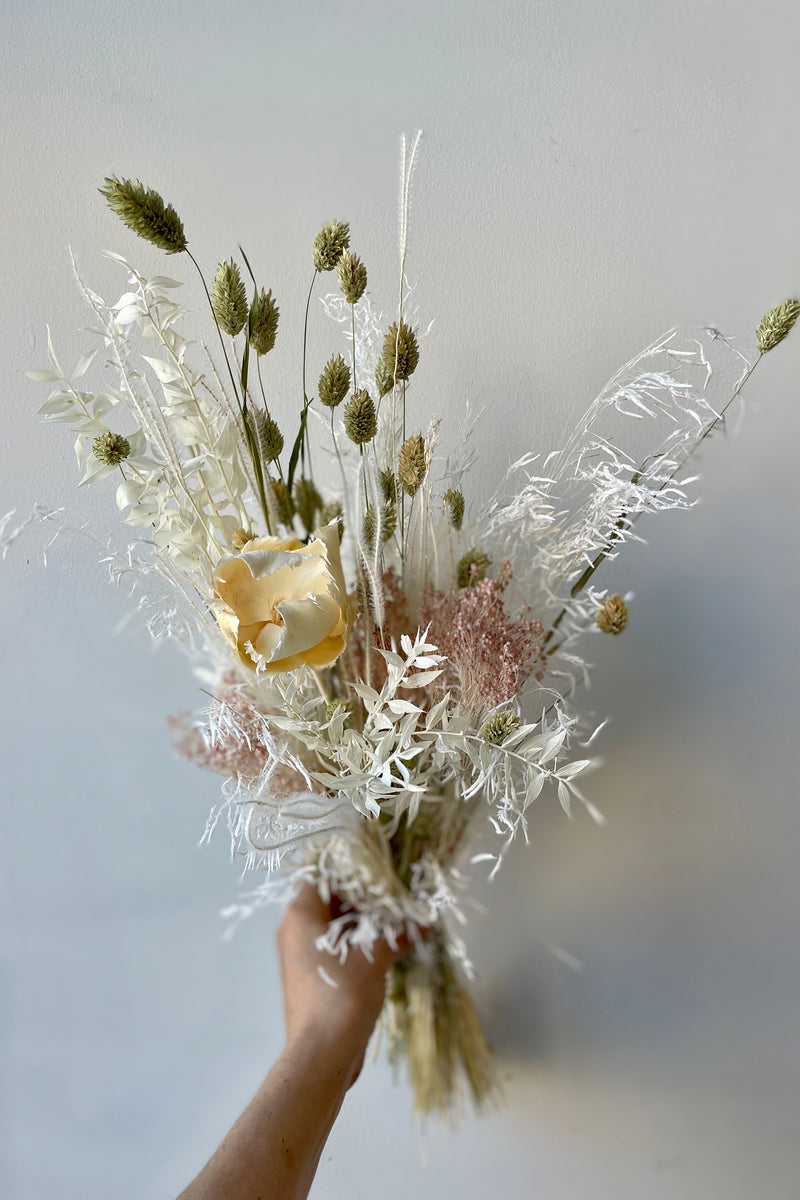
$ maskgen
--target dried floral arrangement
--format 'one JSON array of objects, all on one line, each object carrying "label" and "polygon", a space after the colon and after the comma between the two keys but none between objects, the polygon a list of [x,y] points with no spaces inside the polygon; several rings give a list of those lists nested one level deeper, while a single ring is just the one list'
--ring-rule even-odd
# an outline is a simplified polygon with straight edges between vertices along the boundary
[{"label": "dried floral arrangement", "polygon": [[[602,390],[563,447],[519,458],[490,502],[470,502],[465,465],[441,447],[437,423],[424,425],[413,395],[422,356],[406,279],[409,192],[419,138],[402,148],[399,303],[386,329],[366,293],[367,273],[343,220],[325,224],[312,244],[313,276],[305,311],[301,396],[267,399],[264,360],[275,345],[280,313],[274,296],[259,285],[244,253],[219,264],[208,293],[216,351],[186,336],[173,278],[144,276],[116,254],[128,277],[126,292],[111,305],[78,280],[93,315],[96,345],[67,376],[48,337],[49,368],[28,373],[53,389],[40,410],[46,420],[71,425],[84,485],[114,476],[121,519],[139,532],[124,552],[106,554],[112,579],[133,583],[152,636],[173,639],[188,655],[210,701],[201,712],[172,719],[177,748],[190,759],[225,778],[204,836],[227,823],[233,852],[265,877],[227,913],[238,919],[310,882],[339,905],[324,942],[331,955],[368,952],[375,939],[409,933],[416,949],[392,971],[382,1025],[393,1062],[406,1062],[418,1112],[452,1116],[469,1095],[480,1108],[498,1092],[494,1065],[470,993],[471,966],[461,937],[466,863],[487,862],[494,875],[514,838],[525,837],[533,801],[552,792],[568,815],[575,801],[602,820],[581,787],[593,735],[571,703],[588,670],[577,643],[589,631],[617,636],[627,625],[627,598],[596,589],[593,575],[633,537],[642,514],[690,507],[684,468],[701,441],[717,428],[763,355],[785,338],[800,312],[800,302],[790,299],[765,315],[749,347],[712,329],[672,330],[632,358]],[[202,276],[176,211],[140,182],[110,177],[101,191],[126,226],[170,255],[188,257]],[[311,369],[306,348],[312,298],[321,278],[332,274],[339,288],[320,299],[331,328],[331,356]],[[84,391],[82,380],[98,358],[108,381],[101,392]],[[338,482],[323,485],[317,441],[324,442]],[[28,522],[11,529],[7,515],[4,553]],[[284,438],[298,409],[296,434]],[[32,519],[59,520],[39,509]]]}]

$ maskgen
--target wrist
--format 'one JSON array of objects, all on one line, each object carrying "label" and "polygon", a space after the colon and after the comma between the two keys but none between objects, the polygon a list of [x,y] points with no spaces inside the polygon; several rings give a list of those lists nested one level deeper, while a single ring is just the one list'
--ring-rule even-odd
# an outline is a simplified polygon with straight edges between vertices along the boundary
[{"label": "wrist", "polygon": [[335,1020],[312,1017],[299,1022],[287,1033],[287,1050],[312,1058],[320,1071],[329,1071],[337,1075],[348,1076],[361,1064],[371,1033],[371,1028],[365,1031],[362,1023],[340,1017]]}]

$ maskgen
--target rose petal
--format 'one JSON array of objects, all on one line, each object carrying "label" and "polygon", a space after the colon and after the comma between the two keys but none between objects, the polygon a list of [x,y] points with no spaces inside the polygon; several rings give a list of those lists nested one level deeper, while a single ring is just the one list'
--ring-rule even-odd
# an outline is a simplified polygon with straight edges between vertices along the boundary
[{"label": "rose petal", "polygon": [[282,626],[267,622],[255,637],[250,639],[256,651],[261,654],[268,663],[274,658],[280,644],[283,631]]},{"label": "rose petal", "polygon": [[284,627],[281,640],[274,656],[275,659],[288,657],[300,653],[306,652],[331,635],[340,620],[340,609],[333,600],[323,594],[303,599],[287,599],[278,604],[278,610],[284,620]]},{"label": "rose petal", "polygon": [[233,612],[223,609],[217,613],[217,618],[220,629],[224,637],[235,649],[238,648],[238,639],[239,621]]},{"label": "rose petal", "polygon": [[[237,614],[242,624],[250,624],[270,619],[274,609],[282,599],[303,598],[310,593],[327,592],[331,582],[323,561],[316,557],[312,559],[280,555],[280,561],[289,558],[289,565],[281,565],[265,576],[256,578],[252,573],[252,566],[261,567],[262,563],[251,561],[256,557],[247,553],[220,563],[214,576],[217,593],[229,608]],[[273,552],[261,552],[265,555]]]}]

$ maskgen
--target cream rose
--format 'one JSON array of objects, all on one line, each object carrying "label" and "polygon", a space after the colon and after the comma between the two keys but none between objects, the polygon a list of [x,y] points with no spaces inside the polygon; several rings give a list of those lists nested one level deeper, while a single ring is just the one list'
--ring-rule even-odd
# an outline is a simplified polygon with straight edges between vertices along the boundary
[{"label": "cream rose", "polygon": [[317,670],[331,665],[343,651],[349,631],[351,609],[341,566],[337,523],[333,522],[319,531],[306,546],[300,540],[260,537],[246,543],[241,553],[221,559],[214,570],[213,585],[219,601],[216,612],[221,631],[247,667],[273,672],[290,671],[304,664]]}]

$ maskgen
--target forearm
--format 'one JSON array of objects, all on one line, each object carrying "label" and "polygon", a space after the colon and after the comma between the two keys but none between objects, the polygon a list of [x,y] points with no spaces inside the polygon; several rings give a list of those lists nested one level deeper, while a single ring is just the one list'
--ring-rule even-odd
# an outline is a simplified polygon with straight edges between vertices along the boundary
[{"label": "forearm", "polygon": [[310,1188],[321,1152],[357,1068],[362,1049],[356,1040],[318,1036],[311,1032],[293,1037],[250,1104],[197,1177],[181,1195],[178,1200],[303,1200]]}]

